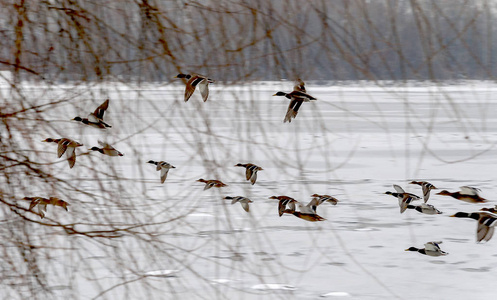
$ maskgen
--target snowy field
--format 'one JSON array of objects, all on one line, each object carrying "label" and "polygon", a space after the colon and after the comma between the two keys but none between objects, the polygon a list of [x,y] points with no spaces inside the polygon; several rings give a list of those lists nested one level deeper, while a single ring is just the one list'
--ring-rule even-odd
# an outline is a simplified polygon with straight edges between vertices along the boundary
[{"label": "snowy field", "polygon": [[[66,196],[62,191],[48,190],[31,179],[32,195],[49,196],[55,194],[71,203],[69,213],[49,206],[48,217],[64,224],[75,224],[81,230],[111,223],[127,229],[134,225],[143,226],[122,231],[120,237],[106,240],[51,234],[54,228],[40,228],[37,242],[55,245],[43,270],[59,280],[52,282],[54,296],[87,299],[274,299],[483,299],[492,297],[497,265],[497,237],[484,244],[476,244],[476,221],[448,217],[457,211],[471,212],[496,204],[497,160],[497,85],[489,82],[470,82],[455,84],[412,83],[401,86],[363,82],[327,86],[307,83],[307,92],[319,100],[303,104],[296,119],[290,123],[282,123],[289,101],[283,97],[272,97],[278,90],[290,92],[293,82],[275,82],[247,85],[212,85],[209,100],[203,103],[197,91],[186,104],[183,100],[184,86],[179,82],[173,85],[97,85],[93,87],[64,85],[48,89],[33,85],[24,87],[25,96],[34,105],[70,99],[39,113],[49,123],[27,118],[17,139],[28,134],[36,153],[26,149],[32,160],[45,164],[47,169],[68,180],[82,192]],[[433,193],[428,203],[443,211],[442,215],[423,215],[411,209],[400,215],[397,200],[384,192],[393,190],[393,183],[421,196],[421,188],[407,183],[412,180],[427,180],[440,189],[455,191],[462,185],[479,187],[487,204],[470,204]],[[335,206],[324,203],[317,211],[327,221],[311,223],[290,215],[278,216],[277,201],[268,199],[272,195],[287,195],[307,204],[313,193],[333,195],[341,201]],[[66,162],[56,157],[56,146],[40,142],[47,137],[67,137],[86,144],[79,149],[75,168],[69,169]],[[106,131],[87,127],[70,120],[78,115],[84,117],[106,99],[111,99],[105,119],[114,127]],[[430,257],[404,250],[410,246],[421,247],[428,241],[443,241],[442,250],[449,252],[447,257]],[[120,158],[86,152],[99,140],[107,141],[126,155]],[[247,161],[263,167],[254,186],[245,180],[244,169],[233,166]],[[161,186],[158,173],[148,160],[164,160],[174,165],[165,183]],[[250,213],[222,198],[227,195],[248,197],[254,201]],[[219,179],[228,184],[225,188],[204,191],[199,179]],[[2,88],[2,101],[10,98],[10,91]]]}]

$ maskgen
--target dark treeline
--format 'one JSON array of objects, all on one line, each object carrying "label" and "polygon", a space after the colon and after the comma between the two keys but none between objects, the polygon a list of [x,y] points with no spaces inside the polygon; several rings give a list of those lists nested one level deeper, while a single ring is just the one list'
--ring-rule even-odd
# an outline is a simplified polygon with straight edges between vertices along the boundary
[{"label": "dark treeline", "polygon": [[494,5],[490,0],[473,1],[397,0],[317,1],[290,0],[270,1],[261,0],[177,1],[129,0],[80,1],[76,0],[18,1],[1,2],[0,19],[0,68],[15,71],[22,78],[31,77],[53,81],[80,80],[100,80],[115,78],[126,81],[164,81],[174,72],[191,70],[210,74],[219,79],[228,81],[291,78],[299,75],[307,79],[340,80],[369,79],[432,79],[493,78],[495,66],[494,51],[497,47]]}]

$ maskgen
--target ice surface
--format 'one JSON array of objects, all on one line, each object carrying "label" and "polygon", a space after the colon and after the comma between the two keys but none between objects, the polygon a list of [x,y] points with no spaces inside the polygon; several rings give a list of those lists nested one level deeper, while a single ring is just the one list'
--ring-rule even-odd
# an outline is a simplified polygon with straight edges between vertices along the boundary
[{"label": "ice surface", "polygon": [[[182,98],[184,88],[181,84],[129,86],[118,84],[89,87],[60,86],[42,92],[35,84],[31,88],[38,104],[64,98],[72,99],[42,113],[53,127],[37,130],[37,121],[25,121],[35,142],[50,137],[68,136],[84,143],[89,148],[102,138],[124,153],[125,157],[107,157],[95,152],[84,156],[79,148],[75,169],[69,170],[65,161],[56,158],[55,148],[45,148],[44,143],[32,143],[41,155],[31,157],[55,170],[88,192],[99,194],[99,185],[113,187],[117,175],[123,184],[125,199],[106,196],[105,201],[95,201],[82,194],[74,195],[70,213],[52,209],[53,217],[68,223],[87,223],[97,217],[125,223],[128,214],[150,226],[163,244],[160,248],[147,249],[145,244],[127,237],[106,241],[120,251],[129,250],[133,255],[109,256],[104,246],[87,241],[81,254],[86,267],[96,274],[100,287],[83,274],[83,268],[74,270],[75,293],[90,298],[115,285],[105,296],[119,298],[129,291],[128,297],[137,298],[149,292],[158,298],[211,299],[219,298],[260,299],[254,290],[291,289],[290,293],[275,296],[303,299],[350,296],[356,299],[460,299],[493,297],[494,292],[488,289],[495,280],[497,239],[481,245],[475,243],[476,225],[474,221],[447,217],[458,211],[473,211],[494,205],[497,179],[497,103],[494,99],[497,85],[490,82],[470,82],[444,85],[413,83],[403,86],[380,86],[370,83],[322,86],[307,83],[307,92],[319,99],[314,103],[304,103],[296,119],[289,124],[282,123],[288,104],[287,99],[270,96],[279,90],[291,91],[292,82],[270,82],[240,86],[213,84],[209,100],[203,104],[197,92],[186,104]],[[411,193],[422,194],[420,187],[408,184],[413,179],[429,181],[440,189],[456,190],[463,185],[480,187],[482,196],[492,201],[487,205],[469,204],[432,193],[429,203],[443,211],[444,215],[424,215],[410,210],[400,215],[396,198],[383,194],[396,183]],[[278,216],[276,201],[267,198],[273,195],[286,195],[307,203],[313,193],[334,195],[340,201],[337,206],[323,204],[317,211],[327,221],[310,223],[290,215]],[[90,112],[106,97],[112,99],[105,118],[114,128],[102,131],[69,121],[72,117]],[[137,273],[160,277],[163,271],[182,269],[174,284],[144,279],[154,289],[139,289],[141,282],[114,273],[120,263]],[[420,247],[431,240],[441,240],[449,256],[433,258],[403,251],[410,246]],[[233,164],[251,162],[263,167],[254,186],[250,184]],[[166,161],[174,165],[165,183],[159,185],[155,168],[146,163],[149,159]],[[227,195],[241,195],[254,200],[249,214],[222,198]],[[200,178],[224,180],[228,187],[203,191],[203,184],[195,181]],[[96,181],[89,166],[109,174],[109,179]],[[231,278],[221,284],[212,284],[212,278]],[[61,255],[58,259],[66,266],[75,263]],[[45,192],[42,187],[33,187],[33,194]]]}]

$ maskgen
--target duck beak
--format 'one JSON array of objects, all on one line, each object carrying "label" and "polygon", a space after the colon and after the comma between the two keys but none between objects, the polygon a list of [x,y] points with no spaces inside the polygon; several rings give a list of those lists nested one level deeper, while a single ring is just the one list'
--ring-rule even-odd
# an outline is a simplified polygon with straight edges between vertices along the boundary
[{"label": "duck beak", "polygon": [[409,251],[409,249],[405,249],[405,251]]},{"label": "duck beak", "polygon": [[277,96],[277,94],[273,94],[272,96]]},{"label": "duck beak", "polygon": [[451,215],[448,217],[455,217],[455,215]]}]

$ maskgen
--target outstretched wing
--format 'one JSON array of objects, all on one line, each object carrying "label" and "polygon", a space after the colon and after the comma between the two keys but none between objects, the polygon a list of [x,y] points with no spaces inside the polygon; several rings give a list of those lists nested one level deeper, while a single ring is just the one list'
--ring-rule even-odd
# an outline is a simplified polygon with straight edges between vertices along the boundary
[{"label": "outstretched wing", "polygon": [[249,212],[250,209],[249,204],[248,202],[240,202],[243,209],[247,212]]},{"label": "outstretched wing", "polygon": [[477,194],[481,191],[480,189],[468,186],[462,186],[460,187],[461,191],[461,194],[472,195],[479,195]]},{"label": "outstretched wing", "polygon": [[104,116],[104,114],[107,109],[109,105],[109,99],[107,99],[98,107],[96,109],[93,113],[94,116],[99,119],[102,120]]},{"label": "outstretched wing", "polygon": [[405,193],[405,192],[402,187],[398,186],[400,185],[395,185],[395,183],[393,186],[395,190],[399,193]]},{"label": "outstretched wing", "polygon": [[162,168],[161,171],[160,175],[161,181],[161,183],[164,183],[167,177],[169,169],[167,168]]},{"label": "outstretched wing", "polygon": [[208,98],[209,94],[208,81],[205,79],[198,84],[198,87],[204,102],[206,102]]},{"label": "outstretched wing", "polygon": [[57,152],[58,158],[59,158],[66,152],[67,148],[67,143],[64,143],[64,139],[63,138],[60,142],[59,140]]},{"label": "outstretched wing", "polygon": [[66,154],[70,168],[73,168],[75,164],[76,160],[76,155],[75,148],[73,147],[68,147]]},{"label": "outstretched wing", "polygon": [[292,97],[291,101],[287,110],[287,111],[286,115],[284,119],[284,122],[291,122],[292,117],[293,118],[296,118],[299,109],[303,102],[303,100]]}]

